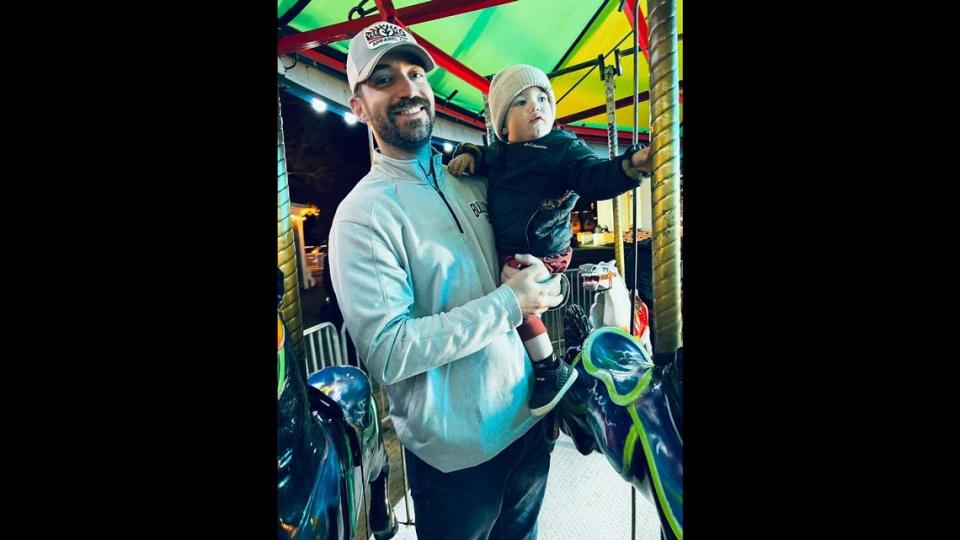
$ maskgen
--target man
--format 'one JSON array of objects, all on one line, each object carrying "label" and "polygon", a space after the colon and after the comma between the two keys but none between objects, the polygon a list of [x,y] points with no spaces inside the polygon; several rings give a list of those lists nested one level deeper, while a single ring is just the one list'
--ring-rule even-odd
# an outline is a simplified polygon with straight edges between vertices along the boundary
[{"label": "man", "polygon": [[346,325],[372,378],[385,386],[396,431],[409,456],[407,462],[419,539],[535,539],[553,442],[539,418],[531,416],[527,403],[532,384],[532,368],[515,329],[525,317],[537,315],[560,302],[558,276],[551,277],[541,262],[528,254],[517,255],[529,268],[510,274],[501,285],[493,234],[486,208],[486,184],[482,179],[453,177],[443,169],[441,157],[429,144],[434,118],[434,96],[425,74],[434,68],[433,60],[405,29],[380,21],[359,32],[351,41],[346,65],[353,113],[371,129],[379,147],[369,172],[338,207],[331,230],[330,260],[333,282]]}]

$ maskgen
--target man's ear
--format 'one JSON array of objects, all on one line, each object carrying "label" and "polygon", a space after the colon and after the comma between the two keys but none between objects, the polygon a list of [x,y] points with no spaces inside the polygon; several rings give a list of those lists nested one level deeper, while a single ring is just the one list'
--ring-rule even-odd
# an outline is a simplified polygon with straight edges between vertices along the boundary
[{"label": "man's ear", "polygon": [[365,124],[367,123],[368,117],[365,105],[361,99],[355,95],[350,97],[349,103],[352,113],[357,117],[359,121]]}]

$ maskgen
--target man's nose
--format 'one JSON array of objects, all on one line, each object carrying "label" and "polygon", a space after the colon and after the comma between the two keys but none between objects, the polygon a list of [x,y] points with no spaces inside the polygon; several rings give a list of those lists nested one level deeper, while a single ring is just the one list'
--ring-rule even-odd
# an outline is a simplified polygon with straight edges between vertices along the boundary
[{"label": "man's nose", "polygon": [[399,90],[401,93],[401,97],[425,97],[422,87],[413,80],[407,77],[403,77],[399,86]]}]

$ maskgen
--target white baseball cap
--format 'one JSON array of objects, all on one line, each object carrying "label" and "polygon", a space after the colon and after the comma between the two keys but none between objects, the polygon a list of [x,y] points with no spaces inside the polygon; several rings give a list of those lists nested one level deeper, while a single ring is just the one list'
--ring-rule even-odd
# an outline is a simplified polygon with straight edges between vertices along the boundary
[{"label": "white baseball cap", "polygon": [[367,80],[380,59],[388,52],[406,51],[413,54],[422,60],[425,71],[430,72],[435,66],[433,59],[425,49],[419,45],[409,31],[397,25],[381,21],[368,26],[359,32],[351,39],[346,64],[348,82],[351,92],[355,92],[357,85]]}]

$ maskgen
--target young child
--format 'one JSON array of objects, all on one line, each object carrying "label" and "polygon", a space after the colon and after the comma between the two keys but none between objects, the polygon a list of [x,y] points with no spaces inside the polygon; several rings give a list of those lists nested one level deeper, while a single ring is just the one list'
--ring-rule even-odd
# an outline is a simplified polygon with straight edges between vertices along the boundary
[{"label": "young child", "polygon": [[[551,272],[560,273],[566,269],[572,257],[570,215],[580,196],[598,200],[609,199],[637,186],[650,172],[649,150],[633,147],[616,160],[600,159],[580,140],[568,132],[553,129],[556,103],[551,85],[544,71],[528,65],[515,65],[500,71],[492,79],[488,99],[492,123],[497,139],[484,149],[468,143],[461,144],[447,169],[454,174],[480,172],[488,178],[488,209],[494,229],[501,266],[505,264],[521,269],[513,254],[530,253],[541,259]],[[578,373],[556,357],[542,320],[531,316],[517,329],[534,366],[535,386],[529,402],[532,415],[543,416],[553,409],[575,380]]]}]

